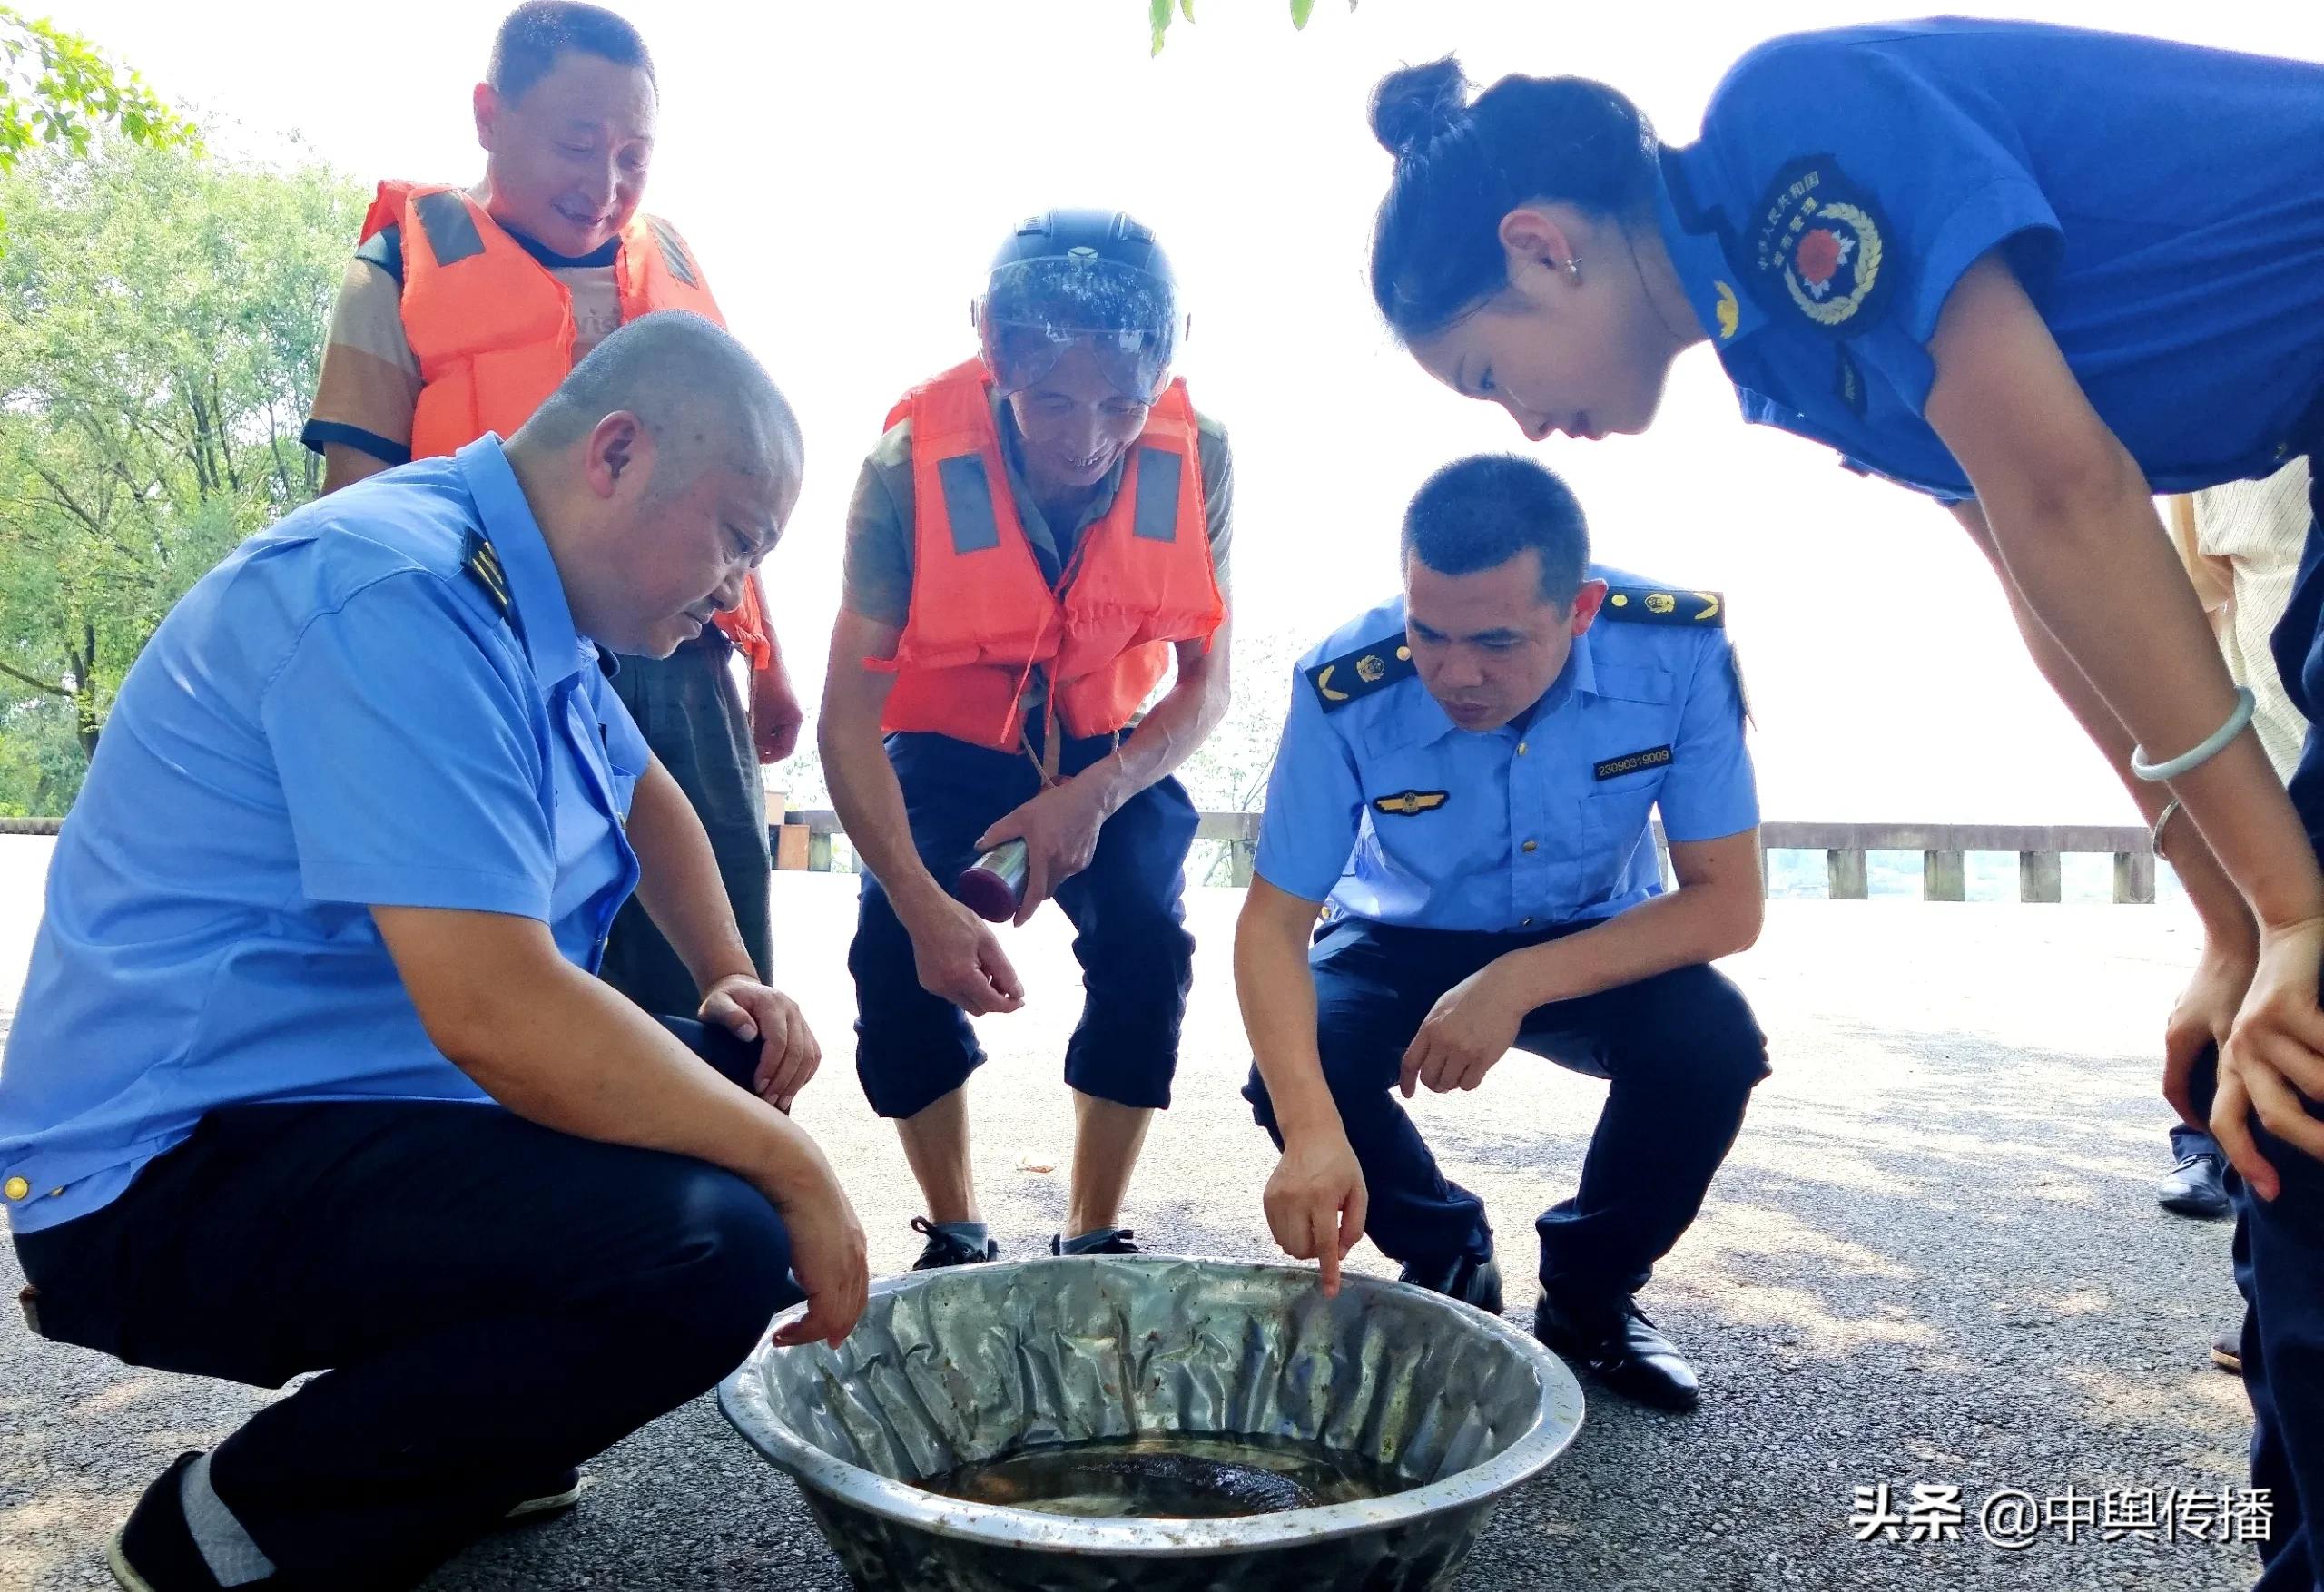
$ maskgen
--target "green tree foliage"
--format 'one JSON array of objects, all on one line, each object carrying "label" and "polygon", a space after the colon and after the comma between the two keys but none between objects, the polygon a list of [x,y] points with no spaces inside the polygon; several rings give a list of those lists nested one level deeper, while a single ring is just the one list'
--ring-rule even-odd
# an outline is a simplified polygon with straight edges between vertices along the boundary
[{"label": "green tree foliage", "polygon": [[[1181,16],[1191,25],[1195,20],[1194,0],[1148,0],[1151,54],[1158,55],[1164,47],[1167,31],[1175,19]],[[1290,15],[1294,28],[1305,30],[1313,12],[1315,0],[1289,0]],[[1349,11],[1356,9],[1358,0],[1349,0]]]},{"label": "green tree foliage", "polygon": [[[0,5],[0,175],[10,172],[32,149],[52,145],[83,155],[100,129],[113,128],[133,143],[162,147],[187,147],[194,142],[194,129],[148,90],[133,72],[124,74],[105,61],[87,41]],[[6,211],[0,207],[0,228],[5,228]]]},{"label": "green tree foliage", "polygon": [[364,207],[360,191],[317,163],[275,167],[222,162],[184,145],[153,148],[103,138],[84,159],[58,147],[37,152],[0,180],[0,211],[13,216],[15,247],[0,258],[0,812],[61,812],[74,793],[122,676],[167,608],[237,541],[318,492],[320,465],[298,442],[328,329],[330,308]]}]

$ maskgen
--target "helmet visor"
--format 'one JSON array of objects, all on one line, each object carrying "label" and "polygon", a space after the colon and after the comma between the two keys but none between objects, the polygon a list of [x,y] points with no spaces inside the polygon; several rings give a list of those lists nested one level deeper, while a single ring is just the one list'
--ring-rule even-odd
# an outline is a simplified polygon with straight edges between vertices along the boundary
[{"label": "helmet visor", "polygon": [[1066,255],[1009,263],[994,270],[977,317],[985,360],[1003,394],[1022,391],[1046,378],[1067,349],[1078,345],[1090,349],[1108,382],[1124,396],[1149,403],[1159,396],[1174,356],[1178,331],[1174,297],[1167,282],[1148,272],[1076,249]]}]

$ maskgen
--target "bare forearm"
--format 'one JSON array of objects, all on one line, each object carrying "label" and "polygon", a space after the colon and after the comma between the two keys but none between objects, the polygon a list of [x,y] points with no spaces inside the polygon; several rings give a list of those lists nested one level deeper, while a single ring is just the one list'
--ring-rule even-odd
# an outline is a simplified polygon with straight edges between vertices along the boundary
[{"label": "bare forearm", "polygon": [[687,1155],[734,1172],[778,1202],[830,1174],[813,1142],[773,1106],[719,1076],[626,997],[556,955],[545,932],[523,951],[511,951],[494,924],[482,934],[458,932],[490,916],[380,908],[374,912],[434,1044],[495,1100],[526,1119],[576,1136]]},{"label": "bare forearm", "polygon": [[878,879],[901,913],[944,892],[919,857],[911,839],[909,817],[900,783],[882,745],[876,710],[867,714],[832,692],[827,694],[818,734],[825,775],[838,818],[864,866]]},{"label": "bare forearm", "polygon": [[[1267,1090],[1280,1130],[1286,1141],[1344,1131],[1323,1072],[1316,1040],[1317,1007],[1313,974],[1307,962],[1305,929],[1285,913],[1254,910],[1247,905],[1236,932],[1235,969],[1238,999],[1256,1064]],[[1253,890],[1267,888],[1259,880]]]},{"label": "bare forearm", "polygon": [[1743,899],[1739,885],[1683,887],[1653,898],[1590,928],[1540,945],[1507,953],[1500,959],[1508,974],[1510,989],[1528,1008],[1579,997],[1636,982],[1675,968],[1709,962],[1747,948],[1756,937],[1761,912],[1754,880],[1750,899]]},{"label": "bare forearm", "polygon": [[[2123,785],[2143,817],[2152,824],[2172,798],[2167,786],[2137,779],[2129,767],[2135,742],[2126,727],[2032,608],[1994,551],[1981,513],[1972,505],[1961,505],[1955,513],[1994,560],[1997,574],[2021,634],[2036,665]],[[2250,909],[2191,821],[2175,817],[2164,839],[2171,859],[2212,942],[2224,946],[2249,943],[2257,934]]]},{"label": "bare forearm", "polygon": [[[2124,457],[2125,476],[2112,496],[2080,499],[2097,506],[2069,509],[2034,499],[2020,506],[1984,505],[2003,565],[2031,611],[2118,723],[2114,735],[2133,740],[2162,759],[2200,744],[2225,722],[2233,705],[2233,686],[2196,602],[2162,536],[2143,486]],[[2152,815],[2172,793],[2180,797],[2218,863],[2260,921],[2282,926],[2324,913],[2324,885],[2301,828],[2255,736],[2245,734],[2206,764],[2162,788],[2138,791],[2142,810]],[[2103,750],[2127,771],[2128,747],[2103,738],[2084,720]],[[2201,864],[2190,862],[2190,889],[2200,889]],[[2227,916],[2215,902],[2205,917]]]},{"label": "bare forearm", "polygon": [[737,975],[760,977],[743,941],[711,845],[700,820],[667,770],[655,758],[638,783],[626,831],[641,864],[637,899],[694,978],[698,990],[706,990],[720,978]]},{"label": "bare forearm", "polygon": [[321,493],[326,495],[391,467],[383,460],[344,444],[330,443],[324,447],[324,470]]},{"label": "bare forearm", "polygon": [[1205,742],[1224,717],[1230,700],[1228,639],[1222,628],[1198,674],[1181,673],[1178,683],[1147,713],[1136,731],[1112,754],[1080,777],[1095,775],[1108,781],[1112,809],[1176,771]]}]

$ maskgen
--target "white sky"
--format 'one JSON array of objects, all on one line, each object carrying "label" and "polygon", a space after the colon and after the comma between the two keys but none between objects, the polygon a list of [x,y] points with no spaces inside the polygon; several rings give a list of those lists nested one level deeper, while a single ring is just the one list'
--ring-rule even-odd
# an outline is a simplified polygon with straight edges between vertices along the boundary
[{"label": "white sky", "polygon": [[[734,329],[763,356],[803,414],[811,457],[804,501],[768,576],[788,655],[812,703],[837,596],[843,510],[861,459],[901,390],[971,351],[966,307],[997,239],[1024,212],[1067,202],[1127,208],[1157,229],[1176,261],[1195,328],[1179,366],[1201,407],[1230,428],[1238,470],[1235,590],[1239,631],[1315,639],[1393,588],[1400,509],[1431,468],[1464,452],[1528,447],[1502,411],[1449,395],[1392,346],[1363,283],[1368,228],[1389,170],[1363,118],[1370,84],[1393,67],[1455,50],[1481,83],[1509,71],[1591,74],[1623,87],[1674,143],[1692,140],[1707,96],[1731,59],[1768,34],[1910,14],[1804,0],[1782,7],[1548,4],[1539,0],[1322,0],[1304,34],[1291,30],[1284,0],[1204,0],[1149,60],[1142,0],[786,0],[753,7],[626,3],[654,51],[665,98],[648,208],[674,220],[703,259]],[[1941,509],[1897,488],[1849,477],[1826,449],[1740,422],[1713,355],[1699,348],[1679,361],[1659,425],[1645,437],[1544,448],[1590,512],[1599,556],[1679,585],[1724,590],[1753,694],[1763,807],[1769,818],[1918,821],[2135,821],[2130,804],[2027,663],[1984,566]],[[467,106],[503,6],[409,0],[384,9],[143,0],[53,0],[54,19],[134,64],[162,93],[267,135],[291,131],[353,175],[468,182],[481,170]],[[2053,0],[1994,11],[2311,59],[2324,59],[2324,8],[2309,4]]]}]

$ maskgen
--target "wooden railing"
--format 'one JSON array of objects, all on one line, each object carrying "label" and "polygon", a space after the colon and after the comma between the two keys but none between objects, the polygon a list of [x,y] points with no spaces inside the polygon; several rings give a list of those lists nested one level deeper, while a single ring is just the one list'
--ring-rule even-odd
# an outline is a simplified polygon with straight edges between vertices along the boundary
[{"label": "wooden railing", "polygon": [[[1920,852],[1924,859],[1922,899],[1935,902],[1965,899],[1965,857],[1970,852],[2014,853],[2018,859],[2020,901],[2054,904],[2062,899],[2063,858],[2070,854],[2108,854],[2113,862],[2113,899],[2119,903],[2152,903],[2156,896],[2155,861],[2146,830],[2132,826],[1918,825],[1773,821],[1761,826],[1761,879],[1766,879],[1766,852],[1772,850],[1823,850],[1830,899],[1867,899],[1867,852],[1880,851]],[[1214,811],[1201,813],[1197,839],[1226,842],[1228,849],[1230,884],[1247,885],[1261,818],[1257,812]],[[792,844],[793,865],[825,871],[831,867],[832,838],[841,830],[835,813],[826,808],[791,812],[787,827],[805,830],[805,844]],[[1667,848],[1658,822],[1653,836],[1668,880]]]}]

